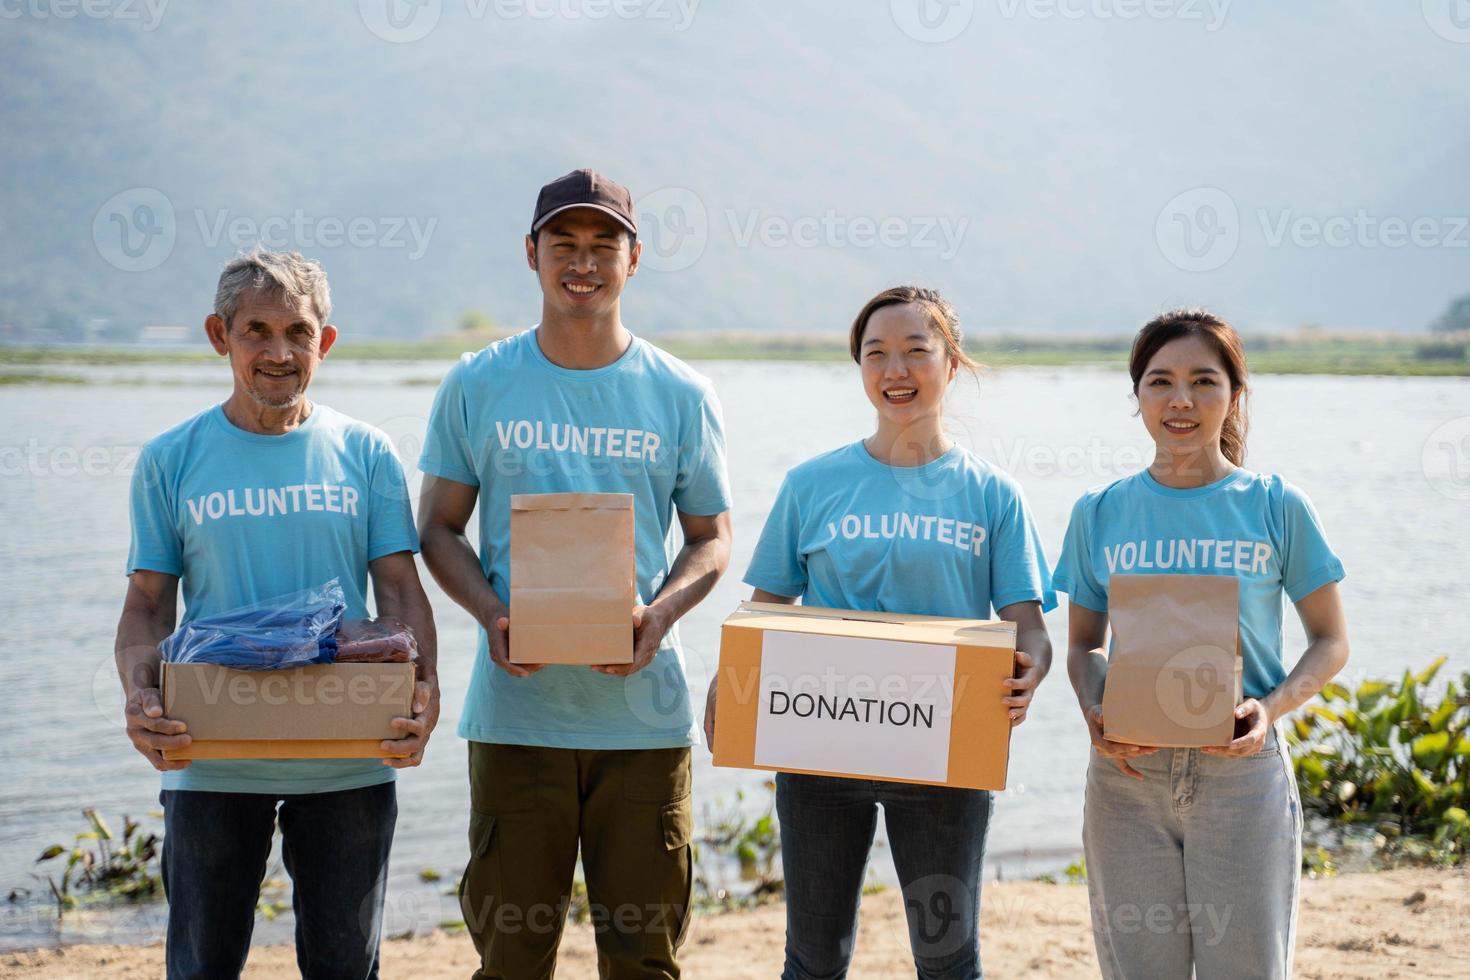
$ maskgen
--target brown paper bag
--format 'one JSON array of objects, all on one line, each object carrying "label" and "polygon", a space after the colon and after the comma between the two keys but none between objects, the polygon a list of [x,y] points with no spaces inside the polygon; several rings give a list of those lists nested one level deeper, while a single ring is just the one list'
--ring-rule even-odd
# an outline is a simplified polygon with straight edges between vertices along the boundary
[{"label": "brown paper bag", "polygon": [[1239,629],[1239,583],[1235,576],[1163,574],[1159,575],[1115,575],[1111,578],[1108,614],[1113,635],[1103,702],[1104,734],[1111,741],[1166,747],[1227,746],[1234,736],[1234,709],[1241,697],[1242,674]]},{"label": "brown paper bag", "polygon": [[632,612],[636,603],[634,506],[632,494],[602,493],[513,494],[511,501],[510,609],[510,660],[515,663],[616,664],[633,662]]}]

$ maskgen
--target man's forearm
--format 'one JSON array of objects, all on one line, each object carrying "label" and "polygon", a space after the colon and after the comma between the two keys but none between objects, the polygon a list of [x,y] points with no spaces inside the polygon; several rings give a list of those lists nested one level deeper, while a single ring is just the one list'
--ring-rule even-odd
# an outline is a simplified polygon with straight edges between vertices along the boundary
[{"label": "man's forearm", "polygon": [[165,622],[155,614],[141,609],[125,608],[120,619],[115,642],[115,660],[126,698],[132,696],[136,690],[159,687],[160,659],[158,644],[172,632],[172,624]]},{"label": "man's forearm", "polygon": [[425,527],[421,533],[421,548],[425,562],[435,580],[449,597],[483,624],[493,611],[504,608],[504,600],[495,593],[485,576],[477,556],[465,536],[442,526]]},{"label": "man's forearm", "polygon": [[677,557],[667,579],[656,597],[647,605],[657,608],[672,625],[707,596],[728,566],[730,553],[730,542],[725,536],[713,536],[686,543]]},{"label": "man's forearm", "polygon": [[393,616],[399,619],[413,631],[418,651],[417,666],[419,680],[437,683],[437,637],[430,604],[422,588],[415,582],[412,587],[403,588],[386,586],[377,590],[376,599],[377,609],[379,616]]}]

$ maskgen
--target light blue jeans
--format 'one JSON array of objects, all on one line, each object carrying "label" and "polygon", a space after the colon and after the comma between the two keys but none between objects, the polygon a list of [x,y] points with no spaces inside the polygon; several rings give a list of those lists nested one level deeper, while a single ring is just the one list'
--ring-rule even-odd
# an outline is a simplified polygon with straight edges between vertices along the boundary
[{"label": "light blue jeans", "polygon": [[1283,978],[1291,976],[1300,878],[1302,815],[1296,784],[1282,738],[1273,730],[1259,755],[1227,759],[1192,749],[1163,749],[1130,762],[1145,778],[1140,781],[1121,773],[1114,762],[1093,753],[1088,769],[1083,834],[1095,944],[1102,975],[1109,980],[1219,980],[1223,978]]}]

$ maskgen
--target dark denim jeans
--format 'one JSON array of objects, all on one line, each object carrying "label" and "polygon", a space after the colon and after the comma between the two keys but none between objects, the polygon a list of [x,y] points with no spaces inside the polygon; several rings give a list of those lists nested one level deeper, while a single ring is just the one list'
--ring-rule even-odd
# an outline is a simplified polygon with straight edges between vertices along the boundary
[{"label": "dark denim jeans", "polygon": [[389,855],[397,813],[395,785],[389,782],[355,790],[286,796],[177,790],[161,792],[166,819],[161,871],[169,906],[166,953],[168,980],[212,980],[240,976],[249,951],[257,900],[269,856],[279,803],[283,862],[292,880],[297,962],[304,980],[375,980],[378,975],[378,951]]},{"label": "dark denim jeans", "polygon": [[782,773],[777,775],[777,807],[780,824],[787,907],[786,959],[782,980],[838,980],[846,976],[853,951],[865,870],[876,826],[878,804],[883,808],[889,843],[904,900],[917,975],[922,980],[972,980],[981,977],[978,928],[983,853],[993,801],[988,791]]}]

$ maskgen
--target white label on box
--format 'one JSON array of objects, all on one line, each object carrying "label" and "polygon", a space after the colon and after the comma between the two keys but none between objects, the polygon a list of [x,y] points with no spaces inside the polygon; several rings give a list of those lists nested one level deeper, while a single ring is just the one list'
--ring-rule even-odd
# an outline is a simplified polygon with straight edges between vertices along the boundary
[{"label": "white label on box", "polygon": [[935,782],[947,781],[956,656],[955,646],[768,630],[764,632],[754,757],[756,765]]}]

